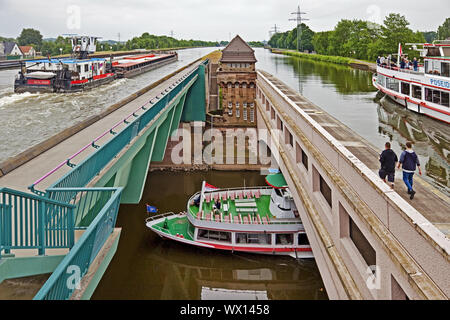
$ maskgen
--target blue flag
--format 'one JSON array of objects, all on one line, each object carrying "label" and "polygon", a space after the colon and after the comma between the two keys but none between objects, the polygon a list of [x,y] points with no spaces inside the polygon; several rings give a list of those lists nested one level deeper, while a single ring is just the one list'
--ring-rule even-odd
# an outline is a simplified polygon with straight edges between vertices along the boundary
[{"label": "blue flag", "polygon": [[149,204],[146,204],[146,208],[148,213],[156,213],[158,210],[156,207],[148,205]]}]

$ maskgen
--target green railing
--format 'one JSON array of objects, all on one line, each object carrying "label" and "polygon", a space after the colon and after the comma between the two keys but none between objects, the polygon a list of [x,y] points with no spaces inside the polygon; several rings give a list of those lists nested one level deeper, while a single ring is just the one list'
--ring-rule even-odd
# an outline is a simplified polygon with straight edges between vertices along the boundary
[{"label": "green railing", "polygon": [[54,200],[43,197],[6,188],[0,188],[0,256],[3,249],[7,255],[11,249],[38,249],[40,255],[45,254],[45,248],[71,248],[74,244],[74,216],[73,216],[75,205]]},{"label": "green railing", "polygon": [[195,68],[171,85],[171,86],[155,98],[159,99],[155,102],[149,101],[150,107],[145,105],[139,109],[145,110],[145,112],[138,116],[134,113],[123,120],[127,125],[123,130],[116,134],[112,129],[108,131],[114,136],[101,147],[95,146],[95,142],[106,134],[104,134],[93,140],[92,145],[99,148],[78,164],[73,164],[70,161],[83,151],[87,149],[90,145],[83,148],[72,156],[68,158],[67,162],[62,163],[56,168],[52,170],[41,178],[36,181],[28,188],[33,192],[39,195],[46,194],[41,191],[34,189],[38,184],[58,170],[65,164],[69,165],[73,168],[49,187],[53,189],[62,188],[80,188],[86,186],[111,160],[139,134],[155,117],[159,113],[193,80],[197,77],[197,68]]},{"label": "green railing", "polygon": [[[119,208],[122,188],[84,188],[88,183],[125,147],[174,99],[190,84],[197,78],[197,67],[174,83],[167,89],[156,96],[157,102],[150,102],[140,108],[145,111],[140,116],[133,113],[123,120],[127,127],[117,133],[113,131],[118,125],[92,141],[92,145],[96,150],[77,165],[70,161],[91,145],[86,146],[55,168],[33,183],[29,188],[35,194],[29,194],[5,188],[0,189],[0,251],[9,254],[11,249],[24,249],[34,248],[39,249],[39,254],[45,254],[45,248],[72,248],[63,260],[34,298],[35,300],[48,299],[69,299],[80,282],[71,277],[71,271],[81,279],[114,229]],[[66,164],[73,168],[44,192],[35,189],[36,185],[60,169]],[[95,142],[109,133],[114,136],[100,148]],[[85,230],[80,239],[74,244],[75,229]],[[202,63],[208,64],[207,60]]]},{"label": "green railing", "polygon": [[115,188],[114,192],[110,198],[80,238],[58,266],[36,295],[33,300],[62,300],[69,299],[75,290],[79,288],[81,279],[87,272],[92,262],[95,258],[114,228],[120,203],[122,188]]}]

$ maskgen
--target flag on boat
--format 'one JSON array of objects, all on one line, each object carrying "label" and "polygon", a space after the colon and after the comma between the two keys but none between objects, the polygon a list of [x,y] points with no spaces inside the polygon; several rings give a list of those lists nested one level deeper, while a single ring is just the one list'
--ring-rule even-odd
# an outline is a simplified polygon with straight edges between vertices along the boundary
[{"label": "flag on boat", "polygon": [[207,191],[212,191],[220,189],[216,187],[205,182],[204,190]]},{"label": "flag on boat", "polygon": [[158,209],[156,207],[148,205],[147,203],[146,205],[147,213],[157,213],[158,211]]},{"label": "flag on boat", "polygon": [[399,43],[398,54],[397,66],[398,65],[400,65],[401,59],[402,53],[403,55],[402,50],[401,43]]}]

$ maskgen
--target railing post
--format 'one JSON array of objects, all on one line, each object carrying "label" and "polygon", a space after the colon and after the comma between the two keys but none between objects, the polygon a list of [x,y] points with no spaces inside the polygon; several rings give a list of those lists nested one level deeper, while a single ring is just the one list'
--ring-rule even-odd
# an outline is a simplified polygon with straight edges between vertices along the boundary
[{"label": "railing post", "polygon": [[74,236],[75,228],[74,213],[73,215],[74,210],[73,208],[69,208],[68,210],[68,214],[67,219],[68,219],[67,223],[68,227],[67,230],[68,244],[67,244],[70,250],[73,247],[74,243]]},{"label": "railing post", "polygon": [[39,240],[39,247],[38,254],[41,255],[45,255],[46,237],[45,227],[46,225],[46,204],[44,201],[40,201],[39,206],[38,216],[39,222],[38,226]]}]

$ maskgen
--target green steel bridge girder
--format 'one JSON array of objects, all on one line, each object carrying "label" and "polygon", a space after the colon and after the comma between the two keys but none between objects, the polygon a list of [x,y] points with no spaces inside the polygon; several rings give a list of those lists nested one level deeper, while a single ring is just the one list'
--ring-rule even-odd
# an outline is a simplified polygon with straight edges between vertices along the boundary
[{"label": "green steel bridge girder", "polygon": [[181,116],[189,89],[186,89],[184,92],[180,93],[176,99],[172,100],[163,113],[147,128],[118,160],[101,177],[95,184],[95,187],[124,187],[120,203],[129,204],[136,204],[140,202],[151,161],[162,161],[169,138],[178,127],[181,119]]},{"label": "green steel bridge girder", "polygon": [[197,72],[197,81],[193,84],[191,88],[187,94],[186,99],[181,118],[181,122],[188,122],[199,121],[206,122],[206,99],[205,76],[205,67],[203,64],[198,67]]}]

